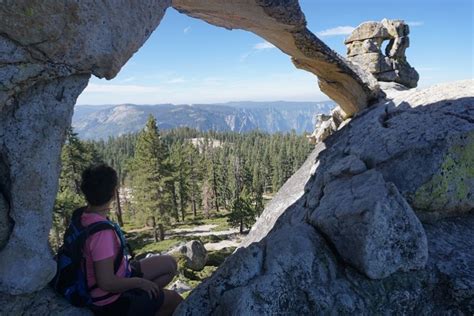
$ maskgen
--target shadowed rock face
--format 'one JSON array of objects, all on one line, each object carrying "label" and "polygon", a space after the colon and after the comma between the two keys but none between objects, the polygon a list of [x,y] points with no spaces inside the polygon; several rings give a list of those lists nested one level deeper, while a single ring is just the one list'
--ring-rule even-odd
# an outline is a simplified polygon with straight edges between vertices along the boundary
[{"label": "shadowed rock face", "polygon": [[[285,184],[265,210],[240,248],[213,275],[194,290],[178,310],[176,315],[321,314],[410,314],[456,313],[468,315],[474,313],[474,212],[473,199],[467,200],[468,193],[473,191],[474,174],[467,172],[461,176],[456,168],[435,183],[447,183],[432,192],[438,196],[433,204],[425,204],[420,209],[417,192],[429,187],[446,166],[445,162],[454,156],[465,164],[458,168],[470,169],[470,164],[464,157],[471,157],[471,143],[474,130],[474,80],[436,86],[425,90],[385,90],[389,98],[359,114],[346,126],[319,144],[300,170]],[[433,214],[432,205],[438,211]]]},{"label": "shadowed rock face", "polygon": [[357,66],[347,61],[333,51],[306,28],[306,22],[297,0],[283,1],[251,0],[224,1],[220,0],[173,0],[172,4],[175,9],[190,16],[204,20],[211,24],[231,29],[242,29],[250,31],[260,36],[277,47],[291,57],[296,67],[309,71],[318,76],[320,89],[344,109],[346,115],[351,116],[363,109],[383,95],[379,89],[376,79],[369,73],[364,71]]}]

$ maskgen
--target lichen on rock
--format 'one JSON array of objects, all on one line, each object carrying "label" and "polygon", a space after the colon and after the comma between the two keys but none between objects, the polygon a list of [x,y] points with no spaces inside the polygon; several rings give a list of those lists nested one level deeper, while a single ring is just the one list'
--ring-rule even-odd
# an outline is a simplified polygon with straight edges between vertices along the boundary
[{"label": "lichen on rock", "polygon": [[439,169],[432,177],[415,192],[412,197],[412,201],[413,207],[417,209],[421,217],[426,220],[433,220],[442,217],[456,215],[474,210],[474,130],[461,138],[460,144],[456,144],[449,148]]}]

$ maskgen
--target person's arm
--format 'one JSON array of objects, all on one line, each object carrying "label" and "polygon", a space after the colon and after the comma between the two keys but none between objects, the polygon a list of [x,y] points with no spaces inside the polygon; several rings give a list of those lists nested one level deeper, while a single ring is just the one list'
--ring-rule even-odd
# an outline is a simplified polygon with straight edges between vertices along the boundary
[{"label": "person's arm", "polygon": [[159,288],[157,284],[153,282],[143,278],[134,277],[132,278],[125,278],[117,277],[114,273],[114,257],[110,257],[96,262],[94,262],[94,266],[96,279],[98,287],[107,292],[116,293],[124,292],[125,291],[136,288],[139,288],[145,291],[152,297],[157,297],[159,293]]}]

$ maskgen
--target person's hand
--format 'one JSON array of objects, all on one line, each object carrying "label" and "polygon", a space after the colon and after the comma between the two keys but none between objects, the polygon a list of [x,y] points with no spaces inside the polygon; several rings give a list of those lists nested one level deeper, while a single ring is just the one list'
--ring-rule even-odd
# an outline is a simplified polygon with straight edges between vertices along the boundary
[{"label": "person's hand", "polygon": [[147,292],[150,297],[151,298],[158,297],[160,290],[157,284],[149,280],[142,278],[139,284],[139,288]]}]

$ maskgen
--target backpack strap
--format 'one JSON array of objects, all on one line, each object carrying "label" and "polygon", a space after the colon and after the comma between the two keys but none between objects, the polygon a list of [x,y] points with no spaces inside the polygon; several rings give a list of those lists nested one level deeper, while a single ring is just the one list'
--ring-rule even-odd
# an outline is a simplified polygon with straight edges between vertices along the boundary
[{"label": "backpack strap", "polygon": [[[122,235],[120,231],[118,231],[118,227],[113,223],[109,221],[100,221],[102,222],[97,222],[87,226],[85,231],[83,244],[89,237],[98,232],[111,229],[115,231],[120,240],[120,244],[119,251],[116,256],[114,262],[114,274],[116,274],[119,269],[125,254],[124,249],[125,248],[124,244],[124,240]],[[89,291],[95,289],[99,285],[95,284],[89,287]],[[99,300],[105,299],[105,297],[97,298]]]},{"label": "backpack strap", "polygon": [[109,221],[100,221],[102,222],[97,222],[92,224],[87,227],[86,226],[85,240],[89,237],[98,232],[105,230],[111,229],[115,231],[119,238],[121,243],[121,245],[114,262],[114,273],[117,273],[118,270],[122,261],[122,259],[125,253],[124,252],[123,239],[120,232],[117,229],[116,225]]}]

